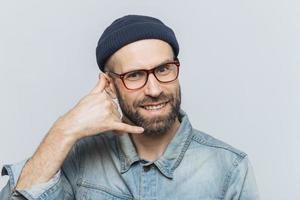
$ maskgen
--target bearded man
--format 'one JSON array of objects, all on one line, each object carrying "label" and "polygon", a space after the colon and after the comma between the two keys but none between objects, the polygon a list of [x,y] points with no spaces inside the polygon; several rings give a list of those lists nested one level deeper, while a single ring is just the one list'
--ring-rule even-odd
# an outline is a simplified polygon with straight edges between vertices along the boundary
[{"label": "bearded man", "polygon": [[246,154],[217,139],[193,128],[186,113],[180,108],[181,100],[181,94],[178,76],[181,68],[178,56],[179,52],[179,46],[173,30],[161,21],[153,17],[137,15],[128,15],[114,21],[101,35],[96,51],[97,62],[101,72],[97,85],[72,109],[56,121],[47,134],[32,157],[20,163],[3,166],[2,175],[9,175],[9,181],[0,194],[1,199],[63,199],[67,200],[76,199],[98,200],[103,199],[217,199],[234,199],[251,200],[258,199],[258,194],[252,169]]}]

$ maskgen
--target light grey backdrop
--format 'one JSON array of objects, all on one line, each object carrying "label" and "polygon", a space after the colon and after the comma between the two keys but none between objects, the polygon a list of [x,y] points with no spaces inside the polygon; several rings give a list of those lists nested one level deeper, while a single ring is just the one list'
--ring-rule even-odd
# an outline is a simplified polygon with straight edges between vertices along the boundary
[{"label": "light grey backdrop", "polygon": [[[55,120],[70,108],[96,84],[98,71],[94,55],[96,43],[104,28],[116,18],[131,13],[152,15],[161,19],[175,30],[181,47],[180,58],[182,63],[181,80],[183,96],[183,108],[187,111],[194,126],[248,153],[254,168],[262,199],[273,200],[300,199],[299,187],[300,179],[299,135],[300,97],[299,93],[300,77],[300,38],[300,4],[298,0],[246,0],[178,1],[171,0],[157,1],[111,1],[90,0],[82,1],[69,0],[61,1],[47,1],[29,0],[25,1],[1,0],[0,13],[0,87],[1,95],[0,112],[0,166],[6,163],[13,163],[30,156]],[[8,178],[4,177],[0,179],[0,189]]]}]

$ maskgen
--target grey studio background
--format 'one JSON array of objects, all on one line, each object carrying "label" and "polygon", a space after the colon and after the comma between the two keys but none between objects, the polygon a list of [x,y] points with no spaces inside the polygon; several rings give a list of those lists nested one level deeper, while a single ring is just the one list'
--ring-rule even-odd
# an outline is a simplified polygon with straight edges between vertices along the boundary
[{"label": "grey studio background", "polygon": [[[162,1],[103,1],[97,0],[77,1],[73,0],[57,1],[29,1],[1,0],[0,11],[0,89],[1,93],[0,112],[0,165],[17,162],[31,156],[44,136],[57,118],[71,108],[95,86],[99,72],[95,59],[95,49],[97,41],[106,26],[118,17],[131,13],[157,16],[174,29],[179,41],[181,49],[179,57],[182,64],[180,77],[183,96],[183,106],[194,126],[246,152],[249,156],[253,166],[262,199],[273,200],[300,199],[300,173],[299,120],[300,110],[299,105],[300,65],[300,3],[296,0],[252,0],[172,1],[168,0]],[[7,181],[7,177],[0,177],[0,190]]]}]

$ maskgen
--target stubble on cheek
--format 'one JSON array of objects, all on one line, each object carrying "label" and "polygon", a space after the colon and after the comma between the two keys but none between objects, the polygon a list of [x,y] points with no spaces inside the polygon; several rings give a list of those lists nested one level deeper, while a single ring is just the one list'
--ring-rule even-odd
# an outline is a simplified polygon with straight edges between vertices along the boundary
[{"label": "stubble on cheek", "polygon": [[[145,130],[144,134],[151,136],[156,135],[160,135],[166,132],[172,126],[179,114],[180,107],[181,101],[181,97],[180,86],[177,91],[172,94],[167,94],[163,93],[157,97],[145,97],[142,99],[138,99],[134,100],[131,104],[121,95],[119,90],[117,88],[116,90],[121,110],[122,110],[123,114],[126,118],[128,120],[135,125],[143,127]],[[167,105],[169,109],[166,113],[160,116],[148,118],[140,112],[143,108],[140,106],[149,103],[153,103],[160,102],[163,101],[168,101]]]}]

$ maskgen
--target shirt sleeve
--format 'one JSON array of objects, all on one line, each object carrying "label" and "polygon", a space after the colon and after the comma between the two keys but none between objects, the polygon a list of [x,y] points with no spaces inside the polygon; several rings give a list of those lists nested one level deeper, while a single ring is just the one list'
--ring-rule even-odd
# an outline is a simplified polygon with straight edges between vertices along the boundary
[{"label": "shirt sleeve", "polygon": [[46,191],[47,191],[54,186],[59,182],[61,176],[61,172],[60,170],[55,174],[53,178],[51,178],[48,182],[35,185],[30,188],[22,190],[17,191],[13,189],[17,186],[16,185],[19,177],[24,166],[28,160],[29,159],[27,159],[18,163],[10,165],[5,165],[3,166],[1,174],[2,176],[7,175],[9,176],[8,185],[7,183],[7,188],[0,192],[4,193],[5,190],[9,190],[11,196],[15,196],[22,195],[29,199],[36,199]]},{"label": "shirt sleeve", "polygon": [[241,160],[239,161],[241,162],[235,162],[233,170],[228,174],[228,188],[224,199],[229,200],[258,200],[260,199],[259,194],[252,166],[247,156]]}]

